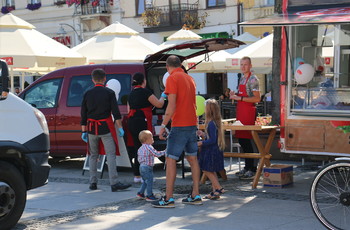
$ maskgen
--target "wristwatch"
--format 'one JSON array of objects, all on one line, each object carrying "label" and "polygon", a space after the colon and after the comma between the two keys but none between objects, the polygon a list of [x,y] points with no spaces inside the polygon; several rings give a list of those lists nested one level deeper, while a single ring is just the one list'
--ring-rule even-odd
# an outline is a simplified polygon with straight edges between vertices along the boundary
[{"label": "wristwatch", "polygon": [[161,128],[166,128],[166,125],[165,124],[161,124]]}]

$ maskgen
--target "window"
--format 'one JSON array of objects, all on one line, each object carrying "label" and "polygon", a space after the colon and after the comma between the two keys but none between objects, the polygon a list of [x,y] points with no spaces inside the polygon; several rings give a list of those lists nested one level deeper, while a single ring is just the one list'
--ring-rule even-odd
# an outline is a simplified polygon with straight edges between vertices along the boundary
[{"label": "window", "polygon": [[23,99],[27,102],[35,107],[40,109],[47,108],[52,108],[57,107],[57,102],[59,89],[61,88],[62,78],[58,78],[60,79],[53,79],[41,82],[36,85],[27,91]]},{"label": "window", "polygon": [[207,5],[208,7],[212,7],[225,6],[225,0],[207,0]]},{"label": "window", "polygon": [[2,5],[7,6],[15,6],[15,1],[13,0],[4,0],[4,4]]},{"label": "window", "polygon": [[41,0],[28,0],[28,4],[36,4],[41,3]]},{"label": "window", "polygon": [[265,6],[274,6],[275,2],[275,0],[265,0]]},{"label": "window", "polygon": [[145,9],[153,7],[152,0],[137,0],[136,3],[137,4],[136,7],[136,13],[137,15],[141,15],[145,10]]},{"label": "window", "polygon": [[[348,116],[350,108],[350,24],[326,25],[298,26],[291,29],[293,42],[291,40],[292,54],[291,60],[293,60],[289,77],[292,83],[290,91],[291,114],[314,115],[325,116],[323,115],[338,116]],[[305,65],[301,66],[304,62]]]},{"label": "window", "polygon": [[[68,90],[67,106],[70,107],[80,107],[82,102],[83,96],[87,90],[91,89],[94,86],[90,76],[84,75],[80,75],[82,76],[77,76],[73,77],[70,83],[69,92]],[[107,77],[107,83],[110,79],[114,79],[118,80],[121,86],[121,90],[117,96],[119,105],[126,105],[127,101],[127,98],[130,93],[131,89],[131,75],[129,74],[108,74]]]}]

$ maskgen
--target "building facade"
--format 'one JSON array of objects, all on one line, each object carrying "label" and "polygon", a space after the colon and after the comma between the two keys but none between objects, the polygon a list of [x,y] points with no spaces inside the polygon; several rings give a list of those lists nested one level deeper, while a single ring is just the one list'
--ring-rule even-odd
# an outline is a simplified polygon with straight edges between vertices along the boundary
[{"label": "building facade", "polygon": [[[233,38],[244,32],[248,31],[258,37],[262,37],[265,32],[271,33],[273,29],[259,28],[239,28],[238,23],[249,19],[263,17],[272,14],[274,0],[171,0],[49,0],[1,0],[3,14],[10,12],[35,26],[38,31],[68,46],[73,47],[94,36],[96,32],[117,21],[139,32],[141,36],[157,44],[161,44],[169,36],[183,27],[190,29],[204,38],[223,37]],[[236,80],[233,74],[217,73],[215,74],[194,74],[200,94],[219,94]],[[213,87],[207,87],[207,80],[213,78],[212,82],[221,82]]]}]

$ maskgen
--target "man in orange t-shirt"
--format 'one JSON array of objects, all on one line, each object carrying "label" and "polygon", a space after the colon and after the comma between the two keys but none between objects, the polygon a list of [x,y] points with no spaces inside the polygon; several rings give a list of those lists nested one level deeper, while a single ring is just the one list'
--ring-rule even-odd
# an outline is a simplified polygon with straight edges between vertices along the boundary
[{"label": "man in orange t-shirt", "polygon": [[166,134],[165,126],[172,120],[171,126],[171,130],[167,139],[166,160],[166,196],[159,200],[152,203],[153,207],[166,208],[171,208],[175,207],[173,195],[174,184],[176,177],[176,161],[181,157],[183,150],[191,168],[193,183],[193,191],[188,197],[182,200],[182,203],[197,205],[202,205],[202,200],[199,194],[199,190],[200,170],[197,157],[198,146],[197,145],[197,137],[196,133],[197,129],[196,104],[195,97],[195,83],[192,77],[185,73],[181,66],[181,60],[176,56],[172,55],[167,58],[166,64],[167,70],[170,75],[166,82],[165,94],[168,94],[168,105],[164,116],[159,135],[159,139],[165,139],[164,134]]}]

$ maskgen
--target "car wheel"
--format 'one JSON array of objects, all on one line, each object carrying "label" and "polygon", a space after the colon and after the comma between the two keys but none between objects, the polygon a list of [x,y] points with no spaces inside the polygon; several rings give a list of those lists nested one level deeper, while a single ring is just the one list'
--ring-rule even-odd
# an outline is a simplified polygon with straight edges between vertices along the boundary
[{"label": "car wheel", "polygon": [[0,223],[1,229],[9,229],[16,225],[22,214],[26,203],[26,185],[23,176],[16,167],[6,162],[0,162]]}]

